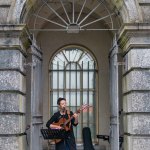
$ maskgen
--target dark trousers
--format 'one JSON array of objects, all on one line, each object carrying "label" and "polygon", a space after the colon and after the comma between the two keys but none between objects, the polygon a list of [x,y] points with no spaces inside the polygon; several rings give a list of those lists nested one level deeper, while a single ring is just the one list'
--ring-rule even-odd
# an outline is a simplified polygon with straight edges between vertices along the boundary
[{"label": "dark trousers", "polygon": [[67,140],[63,140],[56,144],[55,146],[55,150],[76,150],[76,145],[74,140],[70,139],[65,139]]}]

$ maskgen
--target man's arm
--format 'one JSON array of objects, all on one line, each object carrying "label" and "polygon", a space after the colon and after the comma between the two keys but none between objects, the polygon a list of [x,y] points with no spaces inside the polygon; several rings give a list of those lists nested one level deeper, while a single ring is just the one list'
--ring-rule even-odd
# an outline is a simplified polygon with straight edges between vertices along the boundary
[{"label": "man's arm", "polygon": [[50,119],[50,121],[49,119],[47,123],[46,124],[47,129],[48,128],[55,129],[61,129],[61,127],[57,125],[52,124],[57,120],[57,115],[55,113]]}]

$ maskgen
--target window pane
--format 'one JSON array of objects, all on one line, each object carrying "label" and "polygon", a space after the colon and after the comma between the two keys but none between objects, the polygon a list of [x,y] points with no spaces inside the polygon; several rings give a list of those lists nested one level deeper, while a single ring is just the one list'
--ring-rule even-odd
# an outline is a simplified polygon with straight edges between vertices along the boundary
[{"label": "window pane", "polygon": [[89,72],[89,88],[95,88],[93,87],[94,83],[93,84],[94,81],[94,73],[93,72]]},{"label": "window pane", "polygon": [[86,91],[88,92],[83,92],[83,104],[90,104],[88,105],[93,106],[93,101],[95,101],[93,97],[93,92],[91,91]]},{"label": "window pane", "polygon": [[66,81],[67,83],[67,87],[65,88],[75,89],[76,87],[76,78],[74,70],[73,72],[67,72],[66,77],[66,78],[70,79]]},{"label": "window pane", "polygon": [[57,54],[55,58],[55,60],[59,61],[62,65],[66,60],[62,52],[61,52]]},{"label": "window pane", "polygon": [[66,88],[74,89],[79,88],[80,88],[80,72],[75,69],[79,68],[78,65],[77,65],[74,63],[72,64],[67,65],[66,70],[67,68],[66,75]]},{"label": "window pane", "polygon": [[89,123],[93,123],[94,121],[93,113],[93,109],[88,108],[90,109],[88,110],[89,112]]},{"label": "window pane", "polygon": [[51,107],[51,112],[50,114],[52,117],[53,113],[58,111],[58,107]]},{"label": "window pane", "polygon": [[54,86],[51,88],[56,89],[57,89],[57,76],[58,76],[57,72],[53,72],[52,75],[52,80],[50,80],[54,83],[52,85]]},{"label": "window pane", "polygon": [[53,69],[53,70],[57,69],[57,62],[56,64],[53,60],[52,67],[51,65],[50,70]]},{"label": "window pane", "polygon": [[93,61],[93,59],[88,53],[84,53],[82,56],[82,59],[81,57],[80,62],[84,61],[83,62]]},{"label": "window pane", "polygon": [[81,135],[82,129],[82,128],[81,124],[78,124],[76,134],[76,138],[77,140],[82,138],[82,133]]},{"label": "window pane", "polygon": [[89,94],[87,92],[83,92],[83,104],[88,104],[88,98],[87,94]]},{"label": "window pane", "polygon": [[62,72],[59,72],[59,89],[63,89],[64,87],[64,72],[60,71]]},{"label": "window pane", "polygon": [[88,86],[88,73],[87,72],[83,72],[83,88],[86,88],[87,90]]},{"label": "window pane", "polygon": [[80,73],[78,72],[79,73],[73,72],[71,72],[67,71],[66,74],[66,88],[69,89],[69,88],[72,89],[80,88]]},{"label": "window pane", "polygon": [[75,95],[76,97],[75,92],[66,92],[66,98],[68,102],[68,105],[71,106],[76,106],[77,101],[76,100]]},{"label": "window pane", "polygon": [[57,106],[58,93],[57,92],[53,92],[53,106]]},{"label": "window pane", "polygon": [[94,83],[93,83],[95,79],[94,78],[94,72],[83,72],[83,88],[94,88]]},{"label": "window pane", "polygon": [[95,93],[93,92],[89,92],[89,105],[92,106],[93,106],[93,102],[95,101],[95,98],[93,94]]},{"label": "window pane", "polygon": [[[80,92],[66,92],[66,98],[69,102],[70,106],[80,106],[81,104],[80,96]],[[69,93],[70,93],[70,94],[69,95]]]},{"label": "window pane", "polygon": [[87,123],[83,123],[83,127],[88,127],[88,124]]},{"label": "window pane", "polygon": [[64,50],[63,52],[68,61],[70,61],[70,54],[68,50]]},{"label": "window pane", "polygon": [[77,50],[75,56],[74,55],[74,60],[75,62],[78,61],[83,52],[79,50]]},{"label": "window pane", "polygon": [[93,137],[93,141],[96,141],[96,135],[95,137],[96,133],[96,129],[95,131],[96,127],[96,124],[89,124],[89,127],[91,131],[91,136]]}]

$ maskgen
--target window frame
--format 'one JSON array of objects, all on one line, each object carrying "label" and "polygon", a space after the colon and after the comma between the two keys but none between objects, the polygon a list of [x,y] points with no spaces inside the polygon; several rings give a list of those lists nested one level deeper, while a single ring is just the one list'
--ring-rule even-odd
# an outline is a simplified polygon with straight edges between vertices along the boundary
[{"label": "window frame", "polygon": [[[51,101],[52,97],[51,96],[51,88],[50,84],[51,84],[50,82],[52,82],[51,79],[51,67],[50,67],[53,61],[55,56],[56,56],[62,51],[66,49],[70,49],[75,47],[76,48],[82,50],[84,52],[86,52],[86,54],[90,55],[93,60],[94,60],[95,64],[95,82],[96,86],[95,84],[95,93],[94,91],[95,99],[95,103],[93,99],[93,104],[95,108],[94,107],[95,111],[94,109],[95,113],[94,111],[93,114],[95,118],[95,132],[94,134],[95,136],[98,130],[99,119],[97,118],[99,118],[98,115],[98,91],[97,93],[98,89],[98,84],[97,85],[96,83],[98,83],[98,80],[97,76],[98,76],[97,62],[95,58],[91,52],[86,48],[80,46],[74,45],[68,45],[70,46],[66,46],[62,48],[55,53],[51,59],[49,63],[49,108],[50,109],[49,112],[49,116],[54,113],[51,108],[54,107],[53,103]],[[97,143],[97,139],[96,138],[92,140],[94,141],[92,142]],[[67,89],[63,89],[66,91],[67,91]],[[66,97],[65,95],[62,97]],[[57,91],[59,89],[58,87]],[[89,89],[88,90],[89,92]],[[81,142],[82,144],[82,141]]]}]

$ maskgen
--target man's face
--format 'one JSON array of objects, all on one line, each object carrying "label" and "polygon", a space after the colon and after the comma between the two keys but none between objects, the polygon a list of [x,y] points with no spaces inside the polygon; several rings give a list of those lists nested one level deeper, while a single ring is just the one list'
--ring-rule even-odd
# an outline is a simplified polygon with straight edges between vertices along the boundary
[{"label": "man's face", "polygon": [[61,108],[59,109],[65,109],[66,107],[66,101],[65,100],[61,100],[60,103],[59,107]]}]

